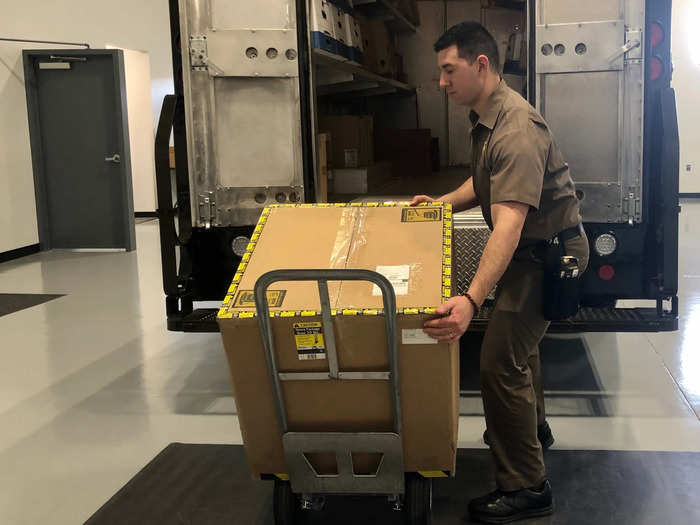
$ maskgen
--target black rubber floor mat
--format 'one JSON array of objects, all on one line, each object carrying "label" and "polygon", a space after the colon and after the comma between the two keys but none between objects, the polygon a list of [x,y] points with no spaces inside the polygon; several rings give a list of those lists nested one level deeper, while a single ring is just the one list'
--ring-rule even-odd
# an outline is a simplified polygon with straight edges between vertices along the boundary
[{"label": "black rubber floor mat", "polygon": [[0,316],[6,315],[28,308],[39,305],[63,296],[60,294],[16,294],[0,293]]},{"label": "black rubber floor mat", "polygon": [[[540,345],[540,354],[543,385],[545,390],[561,392],[571,391],[582,392],[580,391],[596,392],[600,390],[600,386],[582,338],[555,338],[545,337]],[[462,338],[460,345],[460,390],[475,391],[480,391],[479,368],[479,359],[481,343],[483,334],[467,332]]]},{"label": "black rubber floor mat", "polygon": [[[525,524],[609,525],[684,525],[700,522],[700,500],[697,496],[697,486],[700,481],[700,453],[597,451],[555,451],[546,453],[546,460],[555,495],[556,509],[554,516],[521,522]],[[173,443],[167,447],[87,521],[88,525],[158,524],[209,525],[274,525],[272,509],[272,481],[253,480],[248,469],[243,447],[235,445],[205,445]],[[490,452],[486,450],[459,449],[457,460],[457,476],[453,479],[434,479],[433,484],[433,525],[461,525],[468,500],[492,489]],[[376,497],[328,498],[324,510],[307,515],[304,523],[341,525],[348,524],[402,524],[402,513],[391,510],[385,498]]]}]

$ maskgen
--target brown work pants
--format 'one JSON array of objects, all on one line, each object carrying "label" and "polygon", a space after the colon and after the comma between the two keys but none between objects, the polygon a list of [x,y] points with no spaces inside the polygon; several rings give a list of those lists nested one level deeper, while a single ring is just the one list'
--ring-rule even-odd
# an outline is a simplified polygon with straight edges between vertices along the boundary
[{"label": "brown work pants", "polygon": [[[522,259],[515,257],[499,283],[495,308],[482,344],[480,362],[481,386],[489,441],[495,464],[496,482],[500,490],[511,491],[538,486],[547,478],[541,447],[537,437],[537,425],[545,421],[544,397],[540,369],[539,344],[550,324],[543,316],[543,282],[544,274],[542,264],[526,257]],[[566,242],[567,254],[577,256],[582,272],[588,264],[588,242],[584,235]]]}]

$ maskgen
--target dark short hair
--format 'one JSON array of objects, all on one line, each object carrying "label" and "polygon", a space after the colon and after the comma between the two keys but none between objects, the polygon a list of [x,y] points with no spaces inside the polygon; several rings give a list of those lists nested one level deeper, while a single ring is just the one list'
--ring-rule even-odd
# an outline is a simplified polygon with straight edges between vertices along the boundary
[{"label": "dark short hair", "polygon": [[498,47],[494,38],[483,25],[477,22],[467,21],[453,26],[444,33],[437,41],[434,45],[435,53],[448,48],[453,45],[457,45],[459,57],[473,63],[479,55],[486,55],[489,59],[491,71],[498,72],[500,64]]}]

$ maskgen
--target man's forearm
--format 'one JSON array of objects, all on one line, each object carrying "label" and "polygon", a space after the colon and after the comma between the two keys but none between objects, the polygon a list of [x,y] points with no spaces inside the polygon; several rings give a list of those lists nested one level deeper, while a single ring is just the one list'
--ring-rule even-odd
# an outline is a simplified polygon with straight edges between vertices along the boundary
[{"label": "man's forearm", "polygon": [[455,190],[438,198],[438,200],[452,204],[454,212],[464,211],[475,207],[479,204],[473,187],[473,179],[469,178],[465,183]]},{"label": "man's forearm", "polygon": [[491,235],[482,255],[477,272],[469,288],[469,294],[478,304],[482,304],[488,295],[501,278],[511,261],[520,238],[520,231],[508,229],[495,229]]}]

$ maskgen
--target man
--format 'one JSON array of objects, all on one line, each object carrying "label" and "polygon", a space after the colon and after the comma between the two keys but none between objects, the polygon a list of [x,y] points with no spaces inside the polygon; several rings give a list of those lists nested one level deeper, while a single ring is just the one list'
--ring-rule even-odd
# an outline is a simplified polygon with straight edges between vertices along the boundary
[{"label": "man", "polygon": [[472,176],[459,188],[437,199],[422,195],[414,196],[412,204],[437,200],[451,203],[456,212],[479,206],[492,233],[483,253],[478,270],[467,293],[450,299],[437,310],[441,318],[427,322],[424,329],[430,336],[443,341],[457,342],[493,288],[498,283],[496,303],[481,348],[480,373],[488,439],[495,465],[497,491],[469,503],[470,518],[489,523],[507,523],[524,518],[551,514],[553,510],[552,490],[546,475],[540,437],[548,447],[553,440],[545,419],[538,346],[549,325],[543,314],[543,249],[555,236],[563,242],[566,254],[577,257],[580,271],[584,272],[588,261],[588,241],[582,228],[578,201],[569,171],[546,123],[533,107],[500,78],[497,43],[485,28],[478,23],[466,22],[452,27],[435,44],[441,74],[440,83],[454,102],[470,109],[472,157]]}]

